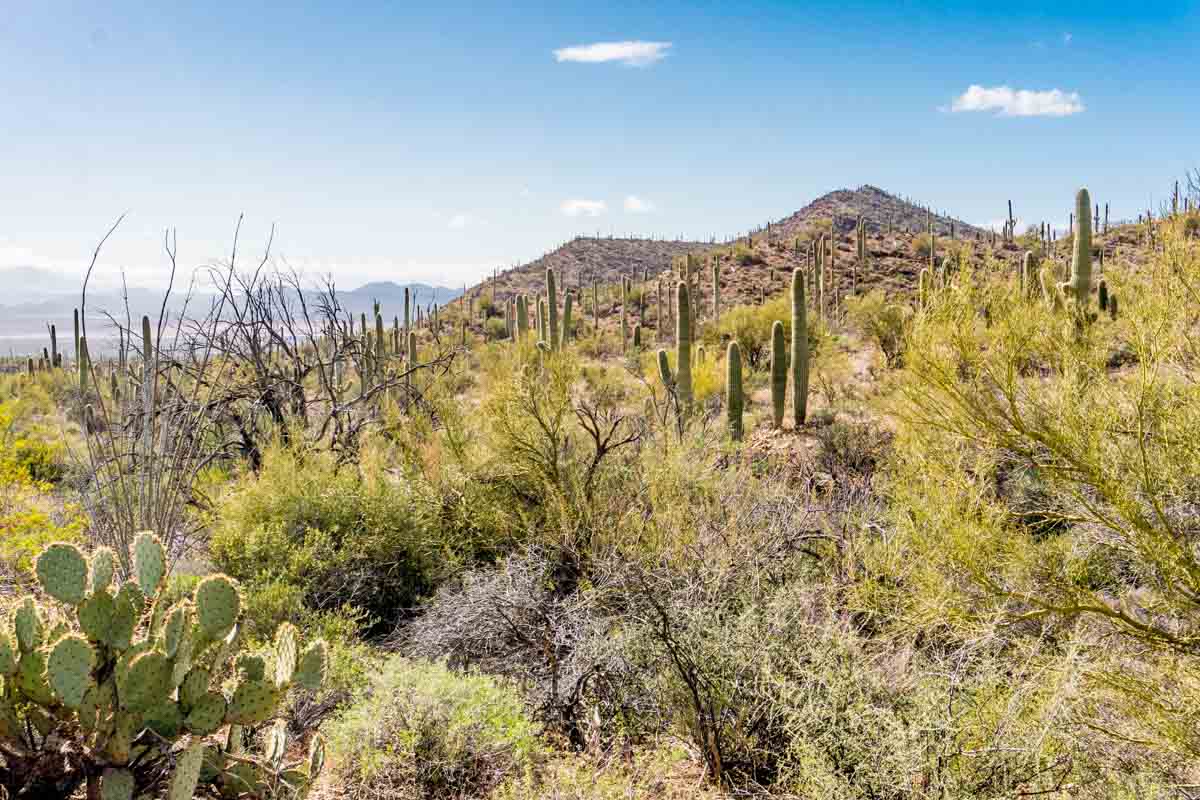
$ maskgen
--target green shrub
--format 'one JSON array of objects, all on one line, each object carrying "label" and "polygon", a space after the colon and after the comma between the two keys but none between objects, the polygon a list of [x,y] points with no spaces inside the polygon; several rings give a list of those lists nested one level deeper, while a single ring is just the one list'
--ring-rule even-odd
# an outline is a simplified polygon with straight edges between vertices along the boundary
[{"label": "green shrub", "polygon": [[395,478],[374,464],[339,466],[334,453],[304,452],[275,447],[265,453],[261,473],[236,480],[216,507],[210,551],[218,568],[245,583],[252,622],[265,632],[287,619],[297,621],[303,610],[328,611],[348,607],[365,613],[369,619],[368,632],[390,629],[429,589],[439,563],[434,554],[438,550],[420,498],[410,482]]},{"label": "green shrub", "polygon": [[507,780],[519,778],[535,766],[541,752],[534,723],[527,717],[519,691],[489,676],[454,672],[439,664],[411,661],[395,655],[381,668],[368,687],[328,728],[333,778],[341,797],[380,800],[416,798],[432,800],[486,797]]},{"label": "green shrub", "polygon": [[484,334],[488,341],[500,341],[508,338],[508,334],[507,325],[504,319],[500,317],[488,317],[484,325]]},{"label": "green shrub", "polygon": [[912,314],[910,307],[904,304],[890,301],[883,290],[877,289],[863,295],[846,298],[847,311],[852,321],[872,339],[880,349],[889,367],[897,367],[902,363],[906,331]]},{"label": "green shrub", "polygon": [[748,266],[765,263],[765,259],[758,253],[752,249],[747,247],[743,244],[738,244],[735,249],[734,257],[736,262],[742,266]]},{"label": "green shrub", "polygon": [[[773,297],[761,305],[739,305],[723,313],[715,333],[710,326],[706,331],[705,344],[711,354],[716,352],[715,345],[722,340],[731,339],[737,342],[744,360],[755,370],[766,368],[770,358],[772,327],[775,321],[782,321],[785,328],[785,341],[790,339],[791,323],[790,296],[785,293]],[[808,317],[810,357],[817,358],[821,349],[823,336],[818,315],[811,313]]]}]

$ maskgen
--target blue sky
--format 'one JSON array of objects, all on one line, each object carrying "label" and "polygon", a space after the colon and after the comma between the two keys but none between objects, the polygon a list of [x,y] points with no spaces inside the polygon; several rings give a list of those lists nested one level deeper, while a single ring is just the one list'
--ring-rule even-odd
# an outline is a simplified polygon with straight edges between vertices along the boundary
[{"label": "blue sky", "polygon": [[[722,237],[792,212],[827,190],[870,182],[980,223],[1001,219],[1010,197],[1021,220],[1065,221],[1075,188],[1084,184],[1118,216],[1131,216],[1164,196],[1171,182],[1198,164],[1200,3],[1004,2],[985,9],[952,2],[601,4],[340,3],[295,5],[210,2],[189,7],[10,1],[0,22],[0,267],[38,266],[77,276],[99,237],[118,213],[131,212],[101,257],[105,277],[124,267],[138,285],[162,281],[161,231],[177,226],[182,264],[192,267],[225,256],[238,213],[246,212],[243,246],[252,251],[277,224],[276,253],[311,275],[331,271],[344,287],[372,279],[419,279],[459,285],[501,265],[529,260],[577,233],[603,231]],[[554,53],[568,48],[624,41],[639,45]]]}]

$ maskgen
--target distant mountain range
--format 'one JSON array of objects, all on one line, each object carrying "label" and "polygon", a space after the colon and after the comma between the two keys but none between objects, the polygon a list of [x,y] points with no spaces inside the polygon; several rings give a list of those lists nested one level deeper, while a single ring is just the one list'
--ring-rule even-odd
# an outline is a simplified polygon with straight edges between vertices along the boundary
[{"label": "distant mountain range", "polygon": [[[48,326],[53,323],[58,329],[60,346],[72,338],[73,314],[80,303],[79,287],[61,290],[68,280],[54,271],[29,267],[0,269],[0,354],[39,352],[48,342]],[[374,302],[379,301],[383,317],[403,316],[404,291],[407,287],[414,302],[424,308],[434,304],[443,305],[461,296],[462,290],[416,282],[401,284],[389,281],[368,283],[350,291],[337,291],[341,305],[351,314],[372,314]],[[106,290],[89,291],[87,301],[87,323],[94,333],[107,330],[109,326],[108,314],[123,322],[126,314],[126,299],[120,291]],[[130,317],[135,321],[145,314],[156,320],[163,302],[163,291],[130,287],[127,299]],[[215,295],[211,293],[197,293],[191,300],[190,308],[198,311],[207,310]],[[183,294],[175,292],[170,299],[168,309],[171,317],[177,317],[182,309]],[[310,296],[314,297],[319,293],[314,289]]]}]

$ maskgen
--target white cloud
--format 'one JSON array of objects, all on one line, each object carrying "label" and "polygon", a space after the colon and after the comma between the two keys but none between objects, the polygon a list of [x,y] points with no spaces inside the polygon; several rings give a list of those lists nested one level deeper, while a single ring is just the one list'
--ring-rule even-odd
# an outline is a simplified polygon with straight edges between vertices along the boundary
[{"label": "white cloud", "polygon": [[629,195],[625,197],[623,205],[625,212],[630,213],[648,213],[656,210],[655,205],[650,201],[635,195]]},{"label": "white cloud", "polygon": [[602,42],[585,45],[577,45],[553,50],[556,62],[596,63],[619,62],[628,66],[643,67],[651,65],[665,58],[672,43],[667,42],[634,41]]},{"label": "white cloud", "polygon": [[477,223],[478,219],[471,215],[464,213],[460,213],[451,217],[448,223],[448,228],[456,230],[461,230]]},{"label": "white cloud", "polygon": [[607,205],[604,201],[583,199],[567,199],[560,206],[561,213],[570,217],[576,217],[585,216],[596,217],[601,215],[607,211]]},{"label": "white cloud", "polygon": [[1007,116],[1022,117],[1043,116],[1062,117],[1084,112],[1085,108],[1078,93],[1054,89],[1041,91],[1015,90],[1007,86],[986,88],[978,85],[971,85],[964,93],[955,98],[949,110],[953,112],[980,112],[995,111],[997,116]]}]

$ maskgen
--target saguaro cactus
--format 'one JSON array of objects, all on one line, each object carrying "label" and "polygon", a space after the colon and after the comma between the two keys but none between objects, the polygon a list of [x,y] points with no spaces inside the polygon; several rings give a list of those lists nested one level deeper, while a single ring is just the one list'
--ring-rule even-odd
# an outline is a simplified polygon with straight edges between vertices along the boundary
[{"label": "saguaro cactus", "polygon": [[564,303],[562,321],[562,328],[560,340],[560,347],[564,347],[569,339],[571,331],[572,319],[572,294],[569,292],[564,292]]},{"label": "saguaro cactus", "polygon": [[78,308],[73,310],[74,326],[74,354],[77,361],[79,357],[80,323],[80,317]]},{"label": "saguaro cactus", "polygon": [[620,316],[621,334],[621,340],[622,352],[624,352],[628,344],[629,333],[627,307],[629,296],[629,289],[627,279],[621,276],[620,283],[621,317]]},{"label": "saguaro cactus", "polygon": [[712,265],[712,311],[714,324],[719,324],[720,314],[720,273],[719,258],[714,257]]},{"label": "saguaro cactus", "polygon": [[[665,387],[670,388],[674,383],[674,379],[670,371],[668,353],[664,348],[657,351],[657,361],[660,377]],[[32,374],[32,359],[30,362],[30,370]]]},{"label": "saguaro cactus", "polygon": [[546,290],[547,294],[546,303],[548,311],[546,337],[552,351],[558,351],[560,347],[559,343],[558,310],[556,279],[553,269],[547,268],[546,273]]},{"label": "saguaro cactus", "polygon": [[77,358],[78,364],[78,373],[80,389],[81,394],[86,394],[89,388],[90,360],[87,345],[86,336],[80,336],[78,343],[79,350]]},{"label": "saguaro cactus", "polygon": [[51,345],[50,350],[50,364],[51,368],[55,368],[61,365],[60,364],[57,343],[56,326],[53,324],[50,325],[50,341]]},{"label": "saguaro cactus", "polygon": [[686,281],[680,281],[677,286],[676,301],[677,390],[682,414],[690,412],[693,397],[692,392],[691,359],[692,333],[689,293]]},{"label": "saguaro cactus", "polygon": [[523,341],[528,334],[529,327],[528,310],[528,302],[526,296],[520,294],[516,299],[516,319],[517,335],[519,339]]},{"label": "saguaro cactus", "polygon": [[727,417],[731,438],[735,441],[740,441],[743,437],[744,396],[743,391],[741,358],[740,349],[736,341],[730,341],[727,348],[726,369],[726,405]]},{"label": "saguaro cactus", "polygon": [[1027,251],[1023,257],[1021,272],[1021,282],[1024,294],[1027,299],[1035,299],[1039,288],[1037,276],[1036,263],[1033,254]]},{"label": "saguaro cactus", "polygon": [[772,327],[771,376],[771,387],[773,422],[774,428],[781,428],[785,409],[787,378],[788,379],[785,331],[782,321],[776,320]]},{"label": "saguaro cactus", "polygon": [[791,338],[791,379],[793,394],[793,413],[794,424],[797,429],[806,422],[809,375],[809,349],[808,344],[804,278],[800,268],[793,271],[792,281]]},{"label": "saguaro cactus", "polygon": [[1076,217],[1077,229],[1074,236],[1071,272],[1071,282],[1075,300],[1082,306],[1086,306],[1089,299],[1092,273],[1091,254],[1091,202],[1087,188],[1081,188],[1076,194]]}]

